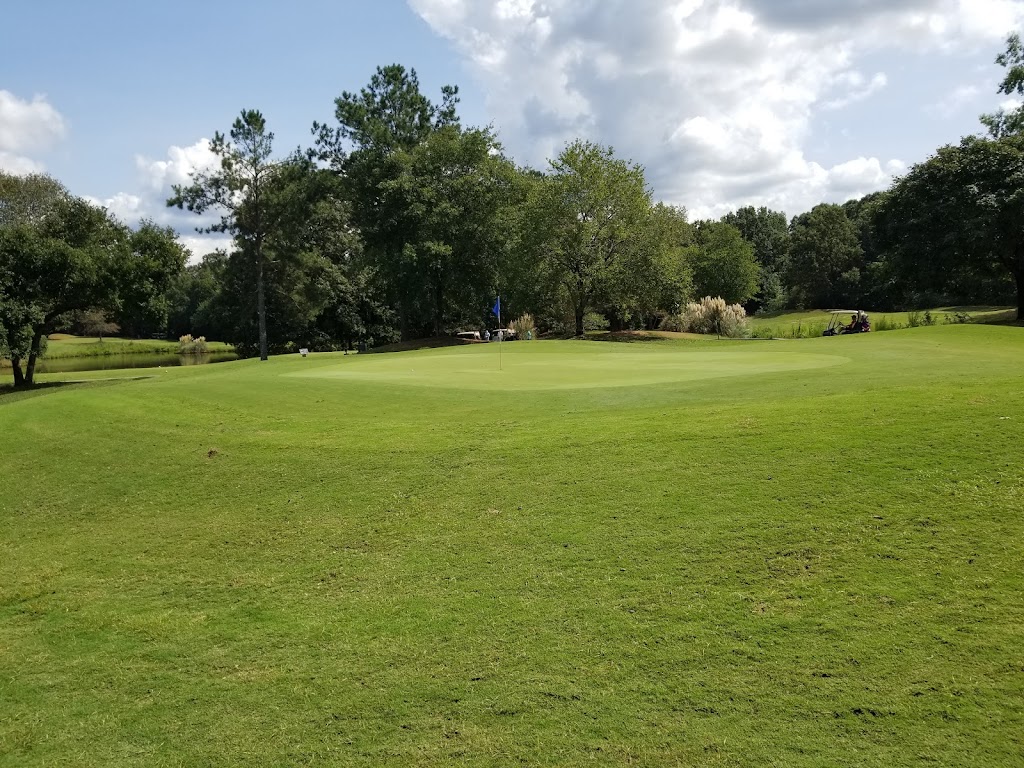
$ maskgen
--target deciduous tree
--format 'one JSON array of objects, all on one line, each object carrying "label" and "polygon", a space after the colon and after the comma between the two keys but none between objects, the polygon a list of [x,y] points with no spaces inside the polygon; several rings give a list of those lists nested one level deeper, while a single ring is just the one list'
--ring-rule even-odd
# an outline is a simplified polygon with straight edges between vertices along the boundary
[{"label": "deciduous tree", "polygon": [[789,229],[786,214],[763,207],[746,206],[724,216],[721,221],[737,228],[745,240],[753,246],[755,259],[760,269],[758,291],[752,302],[758,308],[779,309],[784,305],[785,298],[781,277],[784,271],[789,247]]},{"label": "deciduous tree", "polygon": [[1024,319],[1024,193],[1024,135],[1015,134],[997,140],[967,137],[960,144],[942,147],[931,158],[913,167],[908,174],[897,182],[879,212],[879,233],[896,262],[903,278],[941,290],[954,291],[980,276],[1013,280],[1016,286],[1018,318]]},{"label": "deciduous tree", "polygon": [[527,210],[533,226],[532,247],[553,282],[560,286],[572,310],[576,336],[583,336],[585,314],[610,295],[615,277],[629,253],[643,243],[651,208],[651,199],[641,166],[616,158],[611,148],[578,140],[567,146],[551,164],[549,173],[537,187]]},{"label": "deciduous tree", "polygon": [[858,289],[863,256],[857,230],[840,205],[822,204],[794,218],[791,227],[791,240],[786,275],[796,302],[804,306],[821,308],[838,304],[850,299],[850,294]]},{"label": "deciduous tree", "polygon": [[117,306],[120,287],[131,262],[128,229],[108,216],[105,211],[75,197],[60,201],[44,214],[28,221],[0,226],[0,325],[5,330],[4,346],[11,359],[15,386],[33,384],[36,364],[48,335],[72,312],[94,308],[112,309]]},{"label": "deciduous tree", "polygon": [[695,229],[695,244],[690,248],[688,257],[693,273],[694,290],[698,296],[722,297],[728,304],[741,304],[749,300],[757,293],[759,282],[759,267],[755,257],[754,247],[744,239],[737,228],[727,223],[711,221],[697,222]]}]

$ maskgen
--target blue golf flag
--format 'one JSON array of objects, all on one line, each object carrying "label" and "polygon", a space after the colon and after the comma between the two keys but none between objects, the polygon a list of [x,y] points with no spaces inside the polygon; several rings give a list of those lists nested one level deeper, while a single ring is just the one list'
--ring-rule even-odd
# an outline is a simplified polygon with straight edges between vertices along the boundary
[{"label": "blue golf flag", "polygon": [[496,316],[500,318],[501,305],[500,302],[500,296],[498,296],[494,305],[492,311]]}]

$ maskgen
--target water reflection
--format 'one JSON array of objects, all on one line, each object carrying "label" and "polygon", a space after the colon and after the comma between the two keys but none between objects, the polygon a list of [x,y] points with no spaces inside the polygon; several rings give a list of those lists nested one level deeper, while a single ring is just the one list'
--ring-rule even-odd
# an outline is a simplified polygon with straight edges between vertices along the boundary
[{"label": "water reflection", "polygon": [[200,365],[234,360],[239,357],[233,352],[219,352],[197,355],[155,354],[133,354],[67,358],[42,359],[38,361],[36,369],[38,373],[58,373],[102,370],[171,367],[186,365]]}]

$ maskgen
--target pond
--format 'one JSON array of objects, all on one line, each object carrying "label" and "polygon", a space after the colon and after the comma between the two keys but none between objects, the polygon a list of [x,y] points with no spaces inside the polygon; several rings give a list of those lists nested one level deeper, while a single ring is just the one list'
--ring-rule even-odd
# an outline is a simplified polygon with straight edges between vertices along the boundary
[{"label": "pond", "polygon": [[61,373],[100,370],[169,367],[188,365],[199,365],[229,361],[239,359],[235,352],[217,352],[199,355],[157,354],[135,354],[90,356],[66,358],[40,359],[35,370],[39,373]]}]

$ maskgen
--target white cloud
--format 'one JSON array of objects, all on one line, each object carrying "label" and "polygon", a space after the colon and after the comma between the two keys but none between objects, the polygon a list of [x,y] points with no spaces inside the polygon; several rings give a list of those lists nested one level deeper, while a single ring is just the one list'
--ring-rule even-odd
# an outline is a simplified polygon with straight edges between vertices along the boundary
[{"label": "white cloud", "polygon": [[794,213],[823,200],[838,200],[885,186],[897,166],[870,156],[824,166],[805,154],[814,116],[866,99],[888,85],[886,74],[863,75],[855,65],[868,54],[928,54],[959,48],[998,47],[1003,36],[1024,18],[1024,0],[609,0],[587,4],[572,0],[408,0],[413,9],[469,59],[487,94],[490,111],[508,149],[517,159],[540,166],[578,135],[614,146],[619,154],[644,163],[657,197],[686,205],[698,216],[749,203],[766,203]]},{"label": "white cloud", "polygon": [[67,135],[67,121],[42,95],[35,95],[31,101],[25,101],[7,90],[0,90],[0,169],[17,174],[40,172],[44,169],[44,165],[31,155],[49,150]]},{"label": "white cloud", "polygon": [[0,170],[16,175],[24,175],[43,172],[45,168],[42,163],[13,153],[0,151]]},{"label": "white cloud", "polygon": [[112,214],[122,221],[128,223],[133,224],[146,216],[142,198],[135,195],[121,192],[108,199],[100,199],[85,195],[86,200],[95,205],[105,208]]},{"label": "white cloud", "polygon": [[191,252],[189,263],[197,263],[202,260],[202,257],[219,249],[228,251],[232,250],[232,241],[230,237],[222,235],[179,235],[177,240]]},{"label": "white cloud", "polygon": [[175,145],[168,148],[165,159],[153,159],[138,154],[134,160],[139,179],[139,193],[120,192],[106,199],[87,198],[92,202],[105,208],[124,222],[133,226],[143,219],[150,219],[160,225],[173,227],[179,234],[178,240],[191,251],[193,263],[217,249],[231,249],[231,237],[218,234],[203,234],[195,230],[219,221],[216,214],[199,215],[167,206],[166,201],[173,193],[173,186],[189,184],[193,172],[211,170],[219,162],[210,149],[210,141],[204,138],[184,147]]},{"label": "white cloud", "polygon": [[885,87],[888,83],[888,79],[885,73],[876,73],[870,81],[866,81],[863,75],[856,71],[844,72],[836,77],[836,85],[840,90],[845,91],[842,95],[824,102],[823,106],[827,109],[841,109],[854,103],[864,100]]},{"label": "white cloud", "polygon": [[930,111],[942,117],[949,117],[957,113],[971,104],[976,102],[984,92],[980,86],[968,84],[956,87],[943,99],[930,107]]},{"label": "white cloud", "polygon": [[211,170],[218,163],[217,158],[210,149],[211,144],[208,139],[202,138],[190,146],[182,147],[174,145],[167,150],[167,159],[155,160],[137,155],[135,161],[149,189],[166,197],[170,195],[172,186],[188,184],[193,173]]}]

